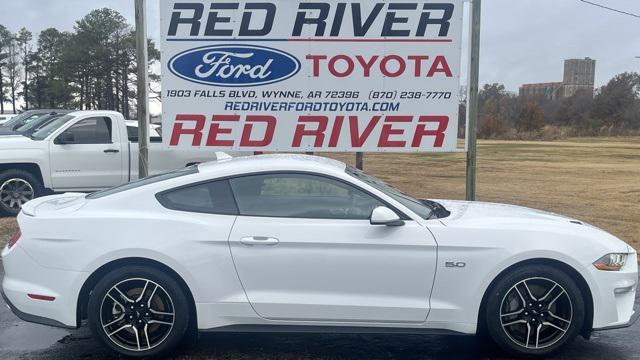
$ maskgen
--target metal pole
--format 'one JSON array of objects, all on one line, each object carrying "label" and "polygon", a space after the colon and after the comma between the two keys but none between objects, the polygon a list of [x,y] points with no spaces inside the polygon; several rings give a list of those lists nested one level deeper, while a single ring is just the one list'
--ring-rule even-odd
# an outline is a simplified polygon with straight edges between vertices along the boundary
[{"label": "metal pole", "polygon": [[137,75],[137,106],[138,128],[139,162],[139,167],[138,178],[148,177],[148,150],[149,138],[148,134],[149,124],[148,95],[148,57],[146,19],[146,0],[135,0],[136,45],[138,74]]},{"label": "metal pole", "polygon": [[364,170],[364,153],[360,152],[356,152],[356,168],[360,170]]},{"label": "metal pole", "polygon": [[466,199],[471,202],[476,200],[476,174],[477,136],[477,129],[479,109],[478,110],[479,74],[480,40],[481,18],[481,0],[472,0],[471,47],[470,74],[468,108],[467,110],[469,114],[468,121],[468,145],[467,156],[466,179]]}]

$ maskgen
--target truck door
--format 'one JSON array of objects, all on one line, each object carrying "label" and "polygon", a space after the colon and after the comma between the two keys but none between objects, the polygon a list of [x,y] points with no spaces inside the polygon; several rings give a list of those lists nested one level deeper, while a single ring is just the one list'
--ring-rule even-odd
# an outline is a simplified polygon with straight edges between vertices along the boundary
[{"label": "truck door", "polygon": [[118,185],[123,182],[123,156],[127,156],[115,122],[111,117],[105,116],[78,119],[50,141],[50,157],[52,186],[56,190],[88,190],[104,188]]}]

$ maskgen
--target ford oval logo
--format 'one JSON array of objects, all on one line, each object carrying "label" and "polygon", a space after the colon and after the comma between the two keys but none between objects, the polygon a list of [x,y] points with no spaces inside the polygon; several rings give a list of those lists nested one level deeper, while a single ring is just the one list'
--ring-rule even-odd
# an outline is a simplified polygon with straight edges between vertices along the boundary
[{"label": "ford oval logo", "polygon": [[285,80],[300,72],[301,64],[297,58],[285,52],[275,49],[265,47],[249,45],[213,45],[185,51],[174,56],[169,62],[169,70],[178,77],[189,81],[207,85],[227,87],[241,87],[267,85]]}]

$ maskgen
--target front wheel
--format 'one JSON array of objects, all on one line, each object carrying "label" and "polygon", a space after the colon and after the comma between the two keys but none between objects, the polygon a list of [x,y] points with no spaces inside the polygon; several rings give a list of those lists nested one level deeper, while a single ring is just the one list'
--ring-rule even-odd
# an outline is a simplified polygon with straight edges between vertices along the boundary
[{"label": "front wheel", "polygon": [[173,278],[154,268],[139,266],[128,266],[113,271],[100,280],[92,292],[88,304],[88,315],[90,327],[94,336],[110,349],[125,356],[136,357],[156,356],[170,352],[178,346],[185,334],[189,323],[189,313],[187,299],[178,283]]},{"label": "front wheel", "polygon": [[585,310],[583,295],[573,279],[565,273],[553,267],[545,265],[527,265],[514,270],[498,281],[489,294],[485,315],[489,334],[501,348],[512,354],[520,356],[545,356],[559,350],[569,343],[578,335],[584,324]]}]

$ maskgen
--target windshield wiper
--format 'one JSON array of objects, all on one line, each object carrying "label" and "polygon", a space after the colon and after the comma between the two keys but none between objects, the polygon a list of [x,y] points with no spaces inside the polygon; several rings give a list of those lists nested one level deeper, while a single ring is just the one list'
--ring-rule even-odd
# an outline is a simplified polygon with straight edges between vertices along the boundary
[{"label": "windshield wiper", "polygon": [[424,199],[420,199],[420,202],[431,209],[432,211],[432,216],[430,216],[430,219],[436,218],[436,219],[449,217],[448,216],[452,213],[449,211],[443,206],[441,204],[434,201]]}]

